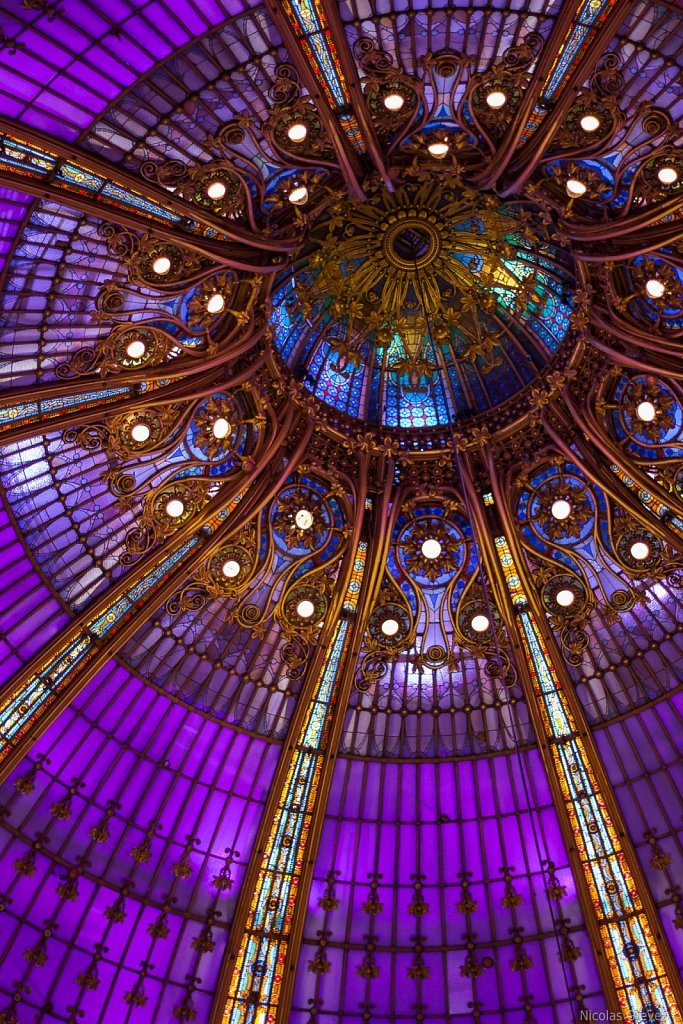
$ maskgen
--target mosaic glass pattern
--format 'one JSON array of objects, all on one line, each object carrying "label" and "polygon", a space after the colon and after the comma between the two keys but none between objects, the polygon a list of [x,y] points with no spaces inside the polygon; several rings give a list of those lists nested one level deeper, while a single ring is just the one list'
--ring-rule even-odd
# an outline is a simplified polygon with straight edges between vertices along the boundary
[{"label": "mosaic glass pattern", "polygon": [[609,815],[590,761],[534,615],[530,608],[506,539],[498,535],[495,543],[515,612],[515,619],[533,680],[547,736],[551,739],[553,764],[563,793],[586,880],[597,914],[603,946],[624,1013],[634,1019],[657,1019],[676,1024],[683,1019],[668,981],[655,940],[631,875],[626,857]]},{"label": "mosaic glass pattern", "polygon": [[278,802],[275,816],[248,916],[246,927],[232,975],[230,993],[223,1015],[224,1024],[264,1024],[273,1019],[277,1010],[287,949],[287,942],[311,819],[315,807],[320,773],[325,753],[328,728],[335,693],[344,665],[365,568],[367,543],[360,542],[343,606],[344,615],[334,631],[297,742],[297,750],[291,762]]}]

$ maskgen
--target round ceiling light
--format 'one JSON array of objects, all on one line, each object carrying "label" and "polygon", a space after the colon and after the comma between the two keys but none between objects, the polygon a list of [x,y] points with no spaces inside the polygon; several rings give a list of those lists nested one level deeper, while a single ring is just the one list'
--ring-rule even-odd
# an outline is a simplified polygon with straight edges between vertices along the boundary
[{"label": "round ceiling light", "polygon": [[647,400],[643,400],[637,405],[636,414],[639,419],[644,422],[651,422],[656,417],[656,408],[653,403]]},{"label": "round ceiling light", "polygon": [[309,599],[303,599],[298,603],[296,611],[300,618],[307,619],[313,615],[315,610],[314,605]]},{"label": "round ceiling light", "polygon": [[146,346],[144,342],[138,338],[128,343],[126,350],[126,354],[132,359],[140,359],[146,354]]},{"label": "round ceiling light", "polygon": [[213,436],[217,439],[224,439],[229,433],[231,428],[228,420],[223,417],[219,417],[212,423],[212,430]]},{"label": "round ceiling light", "polygon": [[475,614],[471,620],[471,628],[478,633],[482,633],[488,630],[490,626],[490,620],[485,614]]},{"label": "round ceiling light", "polygon": [[566,191],[570,198],[578,198],[584,195],[587,190],[587,186],[580,180],[576,178],[569,178],[566,183]]},{"label": "round ceiling light", "polygon": [[395,93],[390,93],[384,96],[383,103],[387,110],[393,112],[399,111],[404,105],[405,101],[402,95],[394,92]]},{"label": "round ceiling light", "polygon": [[659,168],[657,175],[659,182],[664,185],[670,185],[675,183],[679,179],[678,171],[673,166],[667,165]]},{"label": "round ceiling light", "polygon": [[646,282],[645,287],[646,294],[653,299],[660,299],[665,293],[666,289],[663,283],[658,278],[651,278]]},{"label": "round ceiling light", "polygon": [[313,515],[308,509],[299,509],[296,513],[294,518],[297,527],[302,530],[307,530],[313,525]]},{"label": "round ceiling light", "polygon": [[171,260],[166,256],[159,256],[153,261],[152,268],[155,274],[162,276],[169,272],[171,268]]},{"label": "round ceiling light", "polygon": [[302,142],[306,137],[308,133],[307,126],[301,122],[292,123],[287,130],[287,134],[290,141],[297,143]]},{"label": "round ceiling light", "polygon": [[138,422],[133,424],[130,431],[131,438],[137,443],[144,443],[150,438],[150,430],[147,424],[143,422]]},{"label": "round ceiling light", "polygon": [[209,198],[215,201],[221,200],[226,195],[226,187],[224,183],[218,180],[216,180],[209,185],[207,189],[207,194]]},{"label": "round ceiling light", "polygon": [[427,148],[430,155],[438,159],[441,159],[445,157],[449,151],[449,144],[445,141],[436,141],[429,144]]},{"label": "round ceiling light", "polygon": [[225,308],[225,301],[223,296],[219,293],[213,293],[208,300],[206,306],[207,313],[214,315],[219,313]]},{"label": "round ceiling light", "polygon": [[569,607],[575,602],[575,595],[573,591],[567,588],[559,590],[555,596],[555,599],[558,605],[562,607]]},{"label": "round ceiling light", "polygon": [[185,507],[183,501],[177,498],[172,498],[167,503],[165,507],[165,511],[170,518],[178,518],[182,516],[185,510]]},{"label": "round ceiling light", "polygon": [[395,619],[390,617],[382,621],[381,628],[383,634],[388,637],[395,636],[398,632],[400,627],[398,621]]},{"label": "round ceiling light", "polygon": [[600,121],[598,117],[593,114],[586,114],[581,118],[580,123],[582,130],[588,133],[595,132],[600,126]]},{"label": "round ceiling light", "polygon": [[486,102],[489,107],[495,110],[500,109],[507,103],[507,96],[502,90],[493,90],[486,95]]},{"label": "round ceiling light", "polygon": [[556,499],[551,506],[551,515],[557,520],[561,521],[567,519],[571,513],[571,507],[569,503],[566,499]]},{"label": "round ceiling light", "polygon": [[295,185],[289,193],[288,196],[289,202],[297,206],[303,205],[307,202],[309,194],[306,185]]},{"label": "round ceiling light", "polygon": [[642,541],[636,541],[631,545],[630,552],[631,556],[636,560],[641,561],[647,559],[650,554],[650,548],[648,544]]},{"label": "round ceiling light", "polygon": [[224,562],[222,566],[222,573],[227,578],[234,578],[239,575],[241,568],[240,563],[232,558]]},{"label": "round ceiling light", "polygon": [[428,538],[421,544],[421,551],[424,557],[431,560],[438,558],[442,551],[442,546],[440,542],[433,538]]}]

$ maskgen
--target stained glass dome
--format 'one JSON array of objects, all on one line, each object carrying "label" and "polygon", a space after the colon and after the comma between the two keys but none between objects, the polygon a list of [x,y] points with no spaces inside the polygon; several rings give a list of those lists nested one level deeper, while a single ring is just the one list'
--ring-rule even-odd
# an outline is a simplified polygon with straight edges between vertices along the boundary
[{"label": "stained glass dome", "polygon": [[682,727],[683,450],[681,208],[682,10],[668,0],[519,0],[504,2],[249,0],[0,1],[0,245],[3,317],[0,332],[0,1024],[195,1022],[199,1024],[551,1024],[606,1019],[683,1024]]}]

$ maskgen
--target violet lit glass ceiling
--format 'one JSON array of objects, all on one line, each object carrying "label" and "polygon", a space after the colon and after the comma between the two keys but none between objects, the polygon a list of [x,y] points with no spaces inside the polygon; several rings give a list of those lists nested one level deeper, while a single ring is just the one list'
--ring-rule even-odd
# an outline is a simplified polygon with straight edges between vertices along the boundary
[{"label": "violet lit glass ceiling", "polygon": [[[605,19],[565,73],[567,108],[535,107],[536,130],[508,152],[506,134],[523,127],[524,91],[542,85],[577,4],[531,0],[456,5],[346,0],[326,7],[363,147],[351,145],[350,111],[329,104],[315,65],[306,66],[283,4],[60,0],[0,3],[0,132],[80,165],[181,212],[184,234],[156,236],[159,223],[84,203],[85,190],[0,177],[0,256],[3,260],[0,380],[10,435],[0,450],[1,684],[20,679],[40,653],[174,541],[155,496],[180,486],[206,515],[207,558],[194,561],[172,594],[143,606],[129,629],[97,645],[98,669],[42,730],[2,784],[0,816],[0,1022],[220,1021],[281,783],[315,683],[316,658],[337,622],[360,623],[340,672],[298,893],[278,1024],[391,1024],[410,1021],[557,1024],[610,1009],[597,926],[582,890],[570,832],[511,616],[506,618],[504,581],[486,555],[486,494],[494,487],[498,527],[516,538],[515,550],[599,759],[600,780],[621,819],[657,935],[683,969],[681,768],[683,647],[680,591],[682,399],[677,360],[681,323],[679,242],[665,233],[678,195],[657,185],[660,151],[678,167],[683,29],[677,3],[604,4]],[[181,173],[210,165],[247,183],[231,208],[201,206],[199,186]],[[166,341],[157,362],[116,364],[111,337],[146,326]],[[227,559],[251,574],[246,591],[211,584],[220,533],[232,516],[241,524]],[[345,572],[359,540],[371,545],[357,615],[342,607]],[[614,128],[586,154],[570,132],[586,100]],[[472,90],[494,73],[514,100],[513,127],[494,117]],[[289,150],[277,127],[300,100],[316,147]],[[179,250],[183,271],[164,283],[143,262],[159,240]],[[438,224],[432,264],[430,232],[392,236],[385,217],[397,209]],[[389,87],[402,93],[406,121],[387,121],[379,102]],[[124,436],[142,408],[154,443],[131,448]],[[206,320],[203,306],[216,289],[240,316]],[[452,151],[445,162],[423,163],[425,147],[445,133]],[[669,306],[641,295],[651,275],[667,283]],[[560,529],[548,510],[556,498],[572,499],[569,525]],[[588,181],[586,206],[567,204],[566,180]],[[204,436],[220,412],[231,428],[225,446]],[[302,179],[314,205],[294,209],[286,194]],[[576,618],[562,618],[560,587],[574,594]],[[634,412],[644,400],[658,409],[652,429]],[[309,625],[295,617],[302,598],[318,611]],[[380,630],[390,613],[399,633],[394,648]],[[437,537],[441,552],[432,563],[419,545]],[[644,567],[623,546],[649,544]],[[314,532],[293,517],[310,507]],[[488,620],[484,638],[471,625],[478,614]]]}]

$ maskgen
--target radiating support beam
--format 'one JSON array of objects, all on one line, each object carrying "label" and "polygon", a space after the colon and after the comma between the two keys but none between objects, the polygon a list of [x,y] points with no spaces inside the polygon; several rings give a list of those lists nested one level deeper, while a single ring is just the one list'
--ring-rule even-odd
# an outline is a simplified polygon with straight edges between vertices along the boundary
[{"label": "radiating support beam", "polygon": [[[257,465],[215,496],[198,516],[181,527],[164,545],[145,556],[101,597],[74,619],[42,650],[37,653],[0,691],[0,782],[4,780],[37,740],[99,670],[216,549],[238,531],[272,499],[303,456],[310,438],[311,428],[307,427],[293,452],[288,452],[292,419],[290,415]],[[270,468],[276,459],[287,454],[284,467]]]},{"label": "radiating support beam", "polygon": [[98,372],[79,376],[58,378],[0,391],[0,444],[8,444],[22,439],[92,421],[108,413],[120,413],[139,406],[151,406],[172,402],[193,400],[223,388],[235,389],[252,377],[267,358],[265,351],[237,373],[230,374],[229,365],[260,340],[259,334],[213,355],[202,358],[180,358],[154,366],[125,370],[105,376]]},{"label": "radiating support beam", "polygon": [[375,525],[370,542],[360,540],[364,517],[365,466],[357,500],[357,518],[339,582],[336,610],[331,607],[319,647],[300,695],[263,817],[232,925],[232,937],[223,963],[210,1020],[211,1024],[259,1024],[265,1020],[287,1024],[313,871],[347,701],[356,670],[357,660],[385,560],[386,548],[391,532],[389,499],[393,472],[388,473],[384,497],[372,520]]},{"label": "radiating support beam", "polygon": [[[515,180],[506,187],[506,192],[517,192],[532,173],[554,132],[560,124],[584,82],[591,74],[613,37],[614,32],[630,5],[630,0],[564,0],[549,37],[543,47],[519,107],[496,153],[478,181],[479,186],[490,188],[509,168],[509,176]],[[554,117],[546,118],[551,109]]]},{"label": "radiating support beam", "polygon": [[189,378],[173,378],[168,382],[144,389],[144,385],[112,386],[106,387],[103,380],[100,388],[88,391],[64,392],[59,396],[43,398],[39,387],[32,390],[36,398],[12,403],[0,403],[0,445],[13,444],[25,439],[53,432],[62,432],[71,428],[93,422],[108,415],[118,415],[136,408],[147,408],[182,401],[188,401],[210,394],[219,388],[217,371]]},{"label": "radiating support beam", "polygon": [[596,946],[597,960],[608,1006],[617,1019],[682,1024],[683,991],[670,948],[597,748],[528,572],[516,534],[515,522],[502,494],[496,469],[490,456],[487,461],[492,493],[480,495],[470,476],[466,480],[475,531],[523,683],[530,712],[577,885],[577,890],[586,924]]},{"label": "radiating support beam", "polygon": [[359,156],[368,149],[351,103],[351,92],[343,72],[331,33],[326,12],[319,0],[266,0],[266,6],[287,48],[290,59],[307,91],[315,103],[318,115],[334,146],[338,161],[350,195],[361,200],[365,198],[361,182],[366,175]]},{"label": "radiating support beam", "polygon": [[[625,473],[621,459],[614,460],[608,455],[606,461],[602,461],[594,449],[593,444],[600,450],[590,433],[588,443],[582,429],[576,429],[568,416],[565,420],[556,409],[553,414],[560,420],[555,426],[546,413],[543,417],[543,428],[563,455],[578,466],[588,479],[624,508],[647,529],[653,529],[674,550],[683,554],[683,531],[677,526],[674,511],[666,506],[663,500],[658,503],[653,501],[645,502],[636,491],[648,494],[655,489],[653,482],[635,466],[629,467],[630,478],[634,478],[634,489],[625,484],[618,471]],[[677,512],[679,503],[673,496],[666,495]],[[611,470],[611,465],[615,465],[615,470]]]},{"label": "radiating support beam", "polygon": [[0,183],[42,199],[54,200],[64,206],[136,231],[153,231],[158,238],[209,256],[221,264],[249,271],[265,272],[279,269],[286,264],[288,254],[297,246],[297,239],[280,240],[275,236],[258,236],[250,230],[210,215],[156,184],[143,180],[128,172],[80,149],[36,130],[0,117]]},{"label": "radiating support beam", "polygon": [[334,0],[321,0],[321,8],[325,13],[329,25],[330,35],[336,49],[341,67],[348,89],[352,108],[359,126],[365,149],[373,164],[387,186],[393,190],[394,186],[387,170],[380,142],[363,94],[362,86],[341,17],[338,3]]}]

